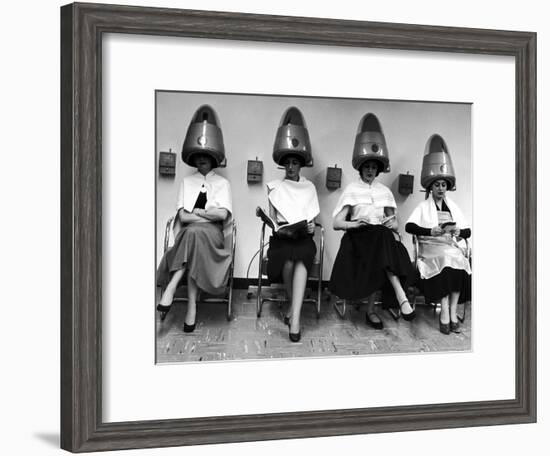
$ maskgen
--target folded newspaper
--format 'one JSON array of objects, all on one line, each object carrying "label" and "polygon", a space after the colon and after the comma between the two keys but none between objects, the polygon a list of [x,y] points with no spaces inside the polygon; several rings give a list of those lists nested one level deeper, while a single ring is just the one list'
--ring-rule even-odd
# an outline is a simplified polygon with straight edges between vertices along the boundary
[{"label": "folded newspaper", "polygon": [[257,206],[256,211],[256,215],[277,234],[282,237],[294,239],[304,236],[307,232],[307,220],[301,220],[292,224],[279,224],[269,216],[263,208]]}]

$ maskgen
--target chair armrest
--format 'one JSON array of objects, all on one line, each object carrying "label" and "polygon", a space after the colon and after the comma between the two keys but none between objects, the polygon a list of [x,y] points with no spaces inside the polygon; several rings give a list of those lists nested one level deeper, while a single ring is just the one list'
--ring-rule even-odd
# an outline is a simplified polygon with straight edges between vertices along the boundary
[{"label": "chair armrest", "polygon": [[419,254],[419,250],[418,239],[416,235],[412,235],[413,243],[413,250],[414,262],[416,266],[418,260]]},{"label": "chair armrest", "polygon": [[166,224],[164,238],[164,253],[168,250],[170,238],[170,233],[171,233],[173,229],[173,225],[175,220],[175,216],[171,216],[168,220]]},{"label": "chair armrest", "polygon": [[236,244],[237,228],[235,220],[233,220],[232,225],[232,248],[231,246],[232,255],[234,258]]},{"label": "chair armrest", "polygon": [[456,239],[457,242],[463,241],[464,242],[466,247],[465,251],[465,255],[468,260],[470,260],[471,256],[471,248],[468,239],[457,236]]},{"label": "chair armrest", "polygon": [[400,232],[398,231],[393,231],[392,229],[395,238],[396,238],[397,241],[402,242],[402,237]]}]

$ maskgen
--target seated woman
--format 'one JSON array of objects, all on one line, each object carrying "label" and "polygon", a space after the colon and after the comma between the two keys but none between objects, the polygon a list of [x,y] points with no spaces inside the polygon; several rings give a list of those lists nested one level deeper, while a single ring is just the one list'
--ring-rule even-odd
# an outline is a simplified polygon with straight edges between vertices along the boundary
[{"label": "seated woman", "polygon": [[[303,226],[289,235],[284,235],[274,232],[270,239],[267,255],[268,259],[267,275],[271,282],[283,282],[290,303],[284,322],[289,326],[289,339],[293,342],[299,342],[301,337],[300,316],[308,274],[311,269],[316,252],[316,246],[313,240],[314,219],[320,212],[316,190],[311,182],[300,175],[300,171],[303,166],[312,166],[311,152],[308,133],[300,112],[295,108],[290,108],[283,117],[283,121],[277,133],[273,155],[274,161],[285,168],[285,178],[267,183],[270,216],[279,226],[303,221]],[[285,141],[290,137],[294,141]]]},{"label": "seated woman", "polygon": [[416,315],[407,298],[404,287],[412,272],[412,267],[406,248],[395,239],[393,231],[397,231],[398,226],[395,213],[396,205],[393,195],[387,186],[374,181],[379,173],[389,171],[389,159],[384,136],[377,118],[372,114],[367,114],[360,124],[360,130],[357,137],[352,164],[359,172],[360,178],[346,187],[333,212],[335,230],[345,231],[335,260],[329,285],[329,291],[341,298],[353,300],[368,298],[366,317],[366,323],[376,329],[383,329],[383,322],[374,310],[374,293],[390,285],[396,295],[403,318],[408,321],[413,320]]},{"label": "seated woman", "polygon": [[421,183],[426,190],[426,199],[417,206],[407,221],[405,228],[407,232],[418,236],[420,254],[418,262],[421,289],[427,302],[441,303],[440,322],[439,326],[442,333],[459,332],[459,322],[457,316],[458,303],[470,300],[471,290],[471,270],[469,261],[455,241],[456,236],[466,239],[471,236],[471,231],[460,209],[447,195],[448,190],[454,189],[456,181],[453,167],[446,144],[439,135],[433,135],[428,142],[428,154],[424,155]]},{"label": "seated woman", "polygon": [[[221,133],[216,134],[219,129],[211,129],[210,121],[215,118],[210,107],[201,107],[190,127],[183,147],[182,156],[184,162],[197,168],[197,173],[184,177],[179,189],[177,208],[177,220],[182,226],[175,238],[174,244],[164,255],[157,270],[157,286],[165,287],[157,308],[163,318],[170,309],[177,288],[186,273],[187,279],[188,304],[184,324],[184,332],[193,332],[195,328],[197,294],[199,289],[211,294],[219,294],[223,292],[227,283],[231,258],[230,246],[224,245],[224,226],[230,221],[232,210],[230,184],[225,178],[215,173],[212,168],[219,166],[225,159]],[[210,130],[211,138],[205,144],[217,143],[217,150],[208,150],[200,147],[200,142],[193,137],[197,134],[201,135],[203,121]],[[205,120],[204,110],[207,114]]]}]

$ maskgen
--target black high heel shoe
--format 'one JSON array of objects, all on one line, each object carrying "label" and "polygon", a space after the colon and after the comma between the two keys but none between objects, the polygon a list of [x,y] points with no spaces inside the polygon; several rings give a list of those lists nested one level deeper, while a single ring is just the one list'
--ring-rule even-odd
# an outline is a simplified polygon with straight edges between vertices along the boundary
[{"label": "black high heel shoe", "polygon": [[459,321],[453,322],[451,319],[450,321],[450,331],[456,333],[460,333],[460,332],[459,325],[460,327]]},{"label": "black high heel shoe", "polygon": [[442,334],[449,335],[450,333],[450,324],[448,323],[442,323],[440,319],[439,324],[439,330]]},{"label": "black high heel shoe", "polygon": [[294,333],[290,332],[290,325],[289,328],[289,338],[291,342],[299,342],[301,339],[301,331],[297,332],[299,333]]},{"label": "black high heel shoe", "polygon": [[416,315],[414,308],[413,311],[407,314],[403,313],[401,309],[402,309],[403,304],[407,302],[409,305],[410,307],[410,301],[409,303],[408,299],[406,299],[400,303],[400,308],[401,314],[404,320],[409,321],[411,321],[415,319]]},{"label": "black high heel shoe", "polygon": [[[377,312],[367,312],[366,315],[366,323],[373,328],[379,330],[383,329],[383,323],[380,318],[376,313]],[[377,317],[378,321],[375,321],[371,319],[369,315],[372,315]]]},{"label": "black high heel shoe", "polygon": [[173,305],[167,306],[165,306],[159,303],[156,308],[157,311],[161,312],[160,319],[162,321],[164,321],[169,311],[171,310],[172,306]]},{"label": "black high heel shoe", "polygon": [[184,322],[184,327],[183,329],[184,333],[191,333],[195,330],[196,324],[196,323],[191,324],[193,325],[188,325],[188,324]]}]

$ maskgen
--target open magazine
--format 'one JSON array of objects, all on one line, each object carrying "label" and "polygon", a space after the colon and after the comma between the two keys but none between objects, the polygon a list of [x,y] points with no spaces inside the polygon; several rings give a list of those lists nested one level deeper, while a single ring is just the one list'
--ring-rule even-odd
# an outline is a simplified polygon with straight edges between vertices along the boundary
[{"label": "open magazine", "polygon": [[456,228],[456,222],[452,221],[448,221],[448,222],[441,223],[440,226],[443,230],[448,231],[452,230],[452,229]]},{"label": "open magazine", "polygon": [[292,224],[285,224],[279,225],[275,220],[271,218],[263,208],[257,206],[256,211],[256,215],[267,225],[272,229],[275,234],[276,232],[279,236],[288,238],[295,239],[299,238],[307,234],[307,220],[301,220]]},{"label": "open magazine", "polygon": [[445,232],[449,232],[455,228],[456,228],[456,223],[452,218],[450,213],[446,211],[438,211],[438,221],[440,228],[442,228]]}]

